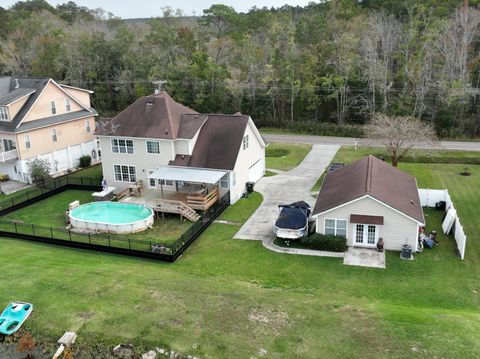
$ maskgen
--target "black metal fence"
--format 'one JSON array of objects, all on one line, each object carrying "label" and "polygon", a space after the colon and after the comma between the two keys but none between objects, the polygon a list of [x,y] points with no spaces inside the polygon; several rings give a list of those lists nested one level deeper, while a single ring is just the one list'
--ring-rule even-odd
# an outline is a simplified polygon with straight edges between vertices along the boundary
[{"label": "black metal fence", "polygon": [[[0,219],[0,236],[4,236],[51,244],[127,255],[162,260],[172,262],[176,260],[212,222],[229,204],[229,192],[202,214],[201,218],[190,226],[175,242],[168,244],[152,241],[140,240],[100,233],[80,233],[66,229],[49,227],[33,224],[21,223]],[[74,177],[63,177],[47,182],[41,187],[32,189],[0,202],[0,216],[32,204],[68,189],[98,190],[102,179],[96,178]]]},{"label": "black metal fence", "polygon": [[63,176],[46,182],[40,187],[35,187],[25,191],[21,191],[18,195],[11,196],[6,199],[0,200],[0,216],[4,215],[13,211],[49,197],[53,195],[69,189],[96,190],[101,190],[101,182],[102,178],[94,177],[85,177]]}]

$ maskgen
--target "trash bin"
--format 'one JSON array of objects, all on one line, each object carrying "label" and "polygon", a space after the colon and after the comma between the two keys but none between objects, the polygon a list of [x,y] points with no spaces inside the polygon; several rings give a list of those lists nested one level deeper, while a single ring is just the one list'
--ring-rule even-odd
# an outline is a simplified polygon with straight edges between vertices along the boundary
[{"label": "trash bin", "polygon": [[400,257],[403,259],[411,259],[412,253],[412,247],[409,245],[406,244],[402,246]]},{"label": "trash bin", "polygon": [[446,207],[446,201],[438,201],[437,203],[436,201],[435,207],[437,210],[441,210],[445,211]]},{"label": "trash bin", "polygon": [[254,191],[254,187],[255,183],[251,182],[247,182],[246,185],[247,191],[248,193],[252,193]]}]

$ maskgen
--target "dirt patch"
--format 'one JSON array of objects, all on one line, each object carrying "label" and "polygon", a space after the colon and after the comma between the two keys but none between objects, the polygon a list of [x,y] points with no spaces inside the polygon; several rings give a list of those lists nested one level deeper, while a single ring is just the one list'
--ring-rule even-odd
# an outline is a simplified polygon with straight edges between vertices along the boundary
[{"label": "dirt patch", "polygon": [[257,307],[251,309],[248,315],[249,321],[256,326],[261,325],[266,326],[272,330],[276,334],[280,334],[284,328],[290,325],[290,319],[287,312],[276,309],[268,308]]},{"label": "dirt patch", "polygon": [[83,320],[89,320],[95,316],[95,313],[93,312],[81,312],[77,314],[78,317]]}]

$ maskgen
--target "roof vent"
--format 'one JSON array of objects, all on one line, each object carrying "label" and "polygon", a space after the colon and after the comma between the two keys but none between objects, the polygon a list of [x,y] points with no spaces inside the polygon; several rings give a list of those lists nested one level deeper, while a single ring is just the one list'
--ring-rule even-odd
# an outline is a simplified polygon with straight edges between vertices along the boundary
[{"label": "roof vent", "polygon": [[411,199],[410,202],[410,204],[414,205],[415,204],[413,199]]},{"label": "roof vent", "polygon": [[145,104],[148,106],[153,106],[154,102],[155,101],[149,101]]},{"label": "roof vent", "polygon": [[20,87],[19,84],[18,79],[15,78],[14,80],[15,82],[15,87],[13,88],[18,89]]},{"label": "roof vent", "polygon": [[165,135],[167,135],[169,131],[167,130],[169,129],[165,129]]},{"label": "roof vent", "polygon": [[159,94],[160,93],[159,89],[155,89],[154,94]]},{"label": "roof vent", "polygon": [[195,119],[198,119],[198,114],[196,114],[195,117]]},{"label": "roof vent", "polygon": [[181,159],[182,157],[182,160],[185,160],[185,155],[182,155]]}]

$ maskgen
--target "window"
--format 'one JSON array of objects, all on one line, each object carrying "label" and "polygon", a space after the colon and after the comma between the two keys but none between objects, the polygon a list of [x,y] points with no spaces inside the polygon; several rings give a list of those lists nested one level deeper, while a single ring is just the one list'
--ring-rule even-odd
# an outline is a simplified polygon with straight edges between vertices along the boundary
[{"label": "window", "polygon": [[332,235],[346,237],[347,233],[347,222],[346,220],[334,219],[325,219],[325,235]]},{"label": "window", "polygon": [[8,113],[8,111],[6,107],[0,107],[0,120],[9,120]]},{"label": "window", "polygon": [[133,140],[117,139],[113,139],[111,140],[112,146],[112,152],[115,153],[121,153],[134,154],[134,147]]},{"label": "window", "polygon": [[3,143],[4,151],[8,151],[12,150],[16,148],[15,144],[12,140],[8,139],[3,139]]},{"label": "window", "polygon": [[57,110],[56,112],[56,105],[54,100],[52,100],[51,103],[51,110],[52,114],[56,114]]},{"label": "window", "polygon": [[220,183],[221,188],[228,189],[229,187],[229,181],[228,174],[227,174],[221,178]]},{"label": "window", "polygon": [[249,144],[249,136],[247,135],[246,134],[243,138],[243,150],[246,150],[248,148]]},{"label": "window", "polygon": [[158,185],[174,186],[173,185],[173,180],[167,180],[159,179],[158,181]]},{"label": "window", "polygon": [[136,182],[136,171],[135,166],[119,165],[114,165],[114,172],[115,180],[121,182]]},{"label": "window", "polygon": [[85,120],[85,129],[86,133],[90,133],[91,131],[90,123],[89,120]]},{"label": "window", "polygon": [[29,149],[31,148],[31,144],[29,135],[25,135],[24,138],[25,146],[28,150]]},{"label": "window", "polygon": [[53,142],[57,142],[57,132],[55,128],[52,128],[51,131],[52,140]]},{"label": "window", "polygon": [[160,154],[160,146],[158,141],[147,141],[146,143],[147,149],[147,153],[152,154]]},{"label": "window", "polygon": [[70,112],[71,111],[71,107],[70,100],[68,97],[66,100],[65,98],[65,107],[67,112]]}]

